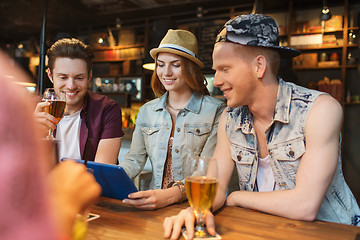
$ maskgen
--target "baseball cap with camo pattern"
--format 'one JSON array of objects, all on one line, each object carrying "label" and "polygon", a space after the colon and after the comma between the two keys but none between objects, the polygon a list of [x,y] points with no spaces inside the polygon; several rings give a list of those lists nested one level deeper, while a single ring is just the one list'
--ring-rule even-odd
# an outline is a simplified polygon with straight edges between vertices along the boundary
[{"label": "baseball cap with camo pattern", "polygon": [[216,43],[219,42],[230,42],[248,46],[255,46],[259,47],[272,48],[278,51],[282,58],[289,58],[297,56],[301,54],[301,51],[289,47],[279,46],[279,34],[278,27],[274,19],[269,16],[260,14],[247,14],[245,15],[241,15],[234,18],[225,23],[223,27],[220,31],[216,39]]}]

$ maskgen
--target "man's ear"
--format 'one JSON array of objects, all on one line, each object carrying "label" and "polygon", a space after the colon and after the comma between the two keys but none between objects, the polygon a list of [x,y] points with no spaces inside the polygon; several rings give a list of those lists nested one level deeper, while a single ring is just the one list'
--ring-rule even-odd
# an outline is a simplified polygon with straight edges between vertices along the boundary
[{"label": "man's ear", "polygon": [[259,79],[263,78],[267,65],[267,63],[266,58],[262,55],[258,55],[256,58],[255,65],[256,63],[256,75],[258,79]]},{"label": "man's ear", "polygon": [[49,68],[47,70],[47,74],[51,82],[54,83],[53,80],[51,72]]}]

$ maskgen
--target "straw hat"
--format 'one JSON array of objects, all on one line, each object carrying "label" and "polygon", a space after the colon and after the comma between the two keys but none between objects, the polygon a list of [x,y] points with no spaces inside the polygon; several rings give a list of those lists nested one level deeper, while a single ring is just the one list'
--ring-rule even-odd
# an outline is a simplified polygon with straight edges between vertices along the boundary
[{"label": "straw hat", "polygon": [[150,50],[150,55],[155,60],[158,53],[163,52],[171,53],[185,57],[197,64],[201,68],[205,65],[197,58],[198,50],[198,45],[196,37],[194,34],[188,31],[179,29],[177,30],[169,29],[167,33],[160,43],[159,48],[154,48]]}]

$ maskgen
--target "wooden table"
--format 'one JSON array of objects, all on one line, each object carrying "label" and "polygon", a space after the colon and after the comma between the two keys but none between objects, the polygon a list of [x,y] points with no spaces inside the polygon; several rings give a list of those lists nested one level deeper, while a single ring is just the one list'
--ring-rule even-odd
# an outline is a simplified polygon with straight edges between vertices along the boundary
[{"label": "wooden table", "polygon": [[[346,225],[319,221],[312,222],[296,221],[259,212],[238,207],[232,207],[226,206],[215,215],[216,231],[221,235],[223,240],[246,239],[279,239],[290,240],[299,239],[303,240],[314,239],[322,239],[327,240],[334,239],[349,239],[354,240],[360,238],[360,227]],[[95,206],[91,210],[92,213],[100,214],[100,218],[89,222],[88,230],[86,239],[88,240],[137,239],[145,240],[152,239],[163,239],[163,229],[162,225],[165,217],[177,214],[182,209],[188,206],[186,202],[169,206],[165,208],[153,211],[145,211],[124,205],[118,200],[105,198],[101,198]]]}]

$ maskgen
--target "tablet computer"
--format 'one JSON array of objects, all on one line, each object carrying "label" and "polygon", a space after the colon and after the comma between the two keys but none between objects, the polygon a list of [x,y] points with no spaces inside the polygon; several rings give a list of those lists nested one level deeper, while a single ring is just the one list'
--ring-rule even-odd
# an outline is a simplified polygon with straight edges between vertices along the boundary
[{"label": "tablet computer", "polygon": [[[117,165],[99,163],[91,161],[87,161],[87,168],[89,172],[93,173],[94,176],[97,182],[101,185],[102,189],[102,196],[112,198],[119,199],[121,200],[125,198],[131,193],[138,191],[134,184],[123,169],[123,168]],[[84,160],[74,160],[76,161],[84,164]],[[63,158],[62,161],[69,159]]]}]

